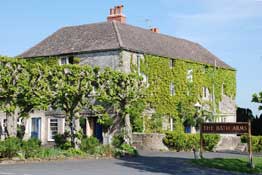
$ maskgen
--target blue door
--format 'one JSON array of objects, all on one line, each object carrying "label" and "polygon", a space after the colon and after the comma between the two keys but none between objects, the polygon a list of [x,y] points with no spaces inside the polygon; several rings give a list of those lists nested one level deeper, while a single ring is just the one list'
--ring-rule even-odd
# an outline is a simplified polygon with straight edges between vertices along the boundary
[{"label": "blue door", "polygon": [[103,133],[102,125],[98,124],[97,122],[97,118],[94,120],[95,122],[94,136],[101,142],[103,142],[103,137],[102,133]]},{"label": "blue door", "polygon": [[32,118],[31,129],[31,138],[35,138],[40,139],[41,129],[41,118]]}]

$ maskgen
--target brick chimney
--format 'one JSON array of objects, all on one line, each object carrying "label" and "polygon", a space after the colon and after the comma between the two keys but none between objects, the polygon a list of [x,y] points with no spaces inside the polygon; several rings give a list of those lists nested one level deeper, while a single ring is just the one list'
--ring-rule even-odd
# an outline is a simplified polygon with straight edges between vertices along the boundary
[{"label": "brick chimney", "polygon": [[149,30],[155,33],[160,33],[160,30],[158,28],[154,27],[155,28],[152,28]]},{"label": "brick chimney", "polygon": [[115,6],[115,7],[110,9],[110,14],[107,18],[108,23],[109,22],[113,21],[117,21],[122,23],[126,23],[126,18],[122,13],[123,7],[125,6],[121,5],[118,5],[120,6]]}]

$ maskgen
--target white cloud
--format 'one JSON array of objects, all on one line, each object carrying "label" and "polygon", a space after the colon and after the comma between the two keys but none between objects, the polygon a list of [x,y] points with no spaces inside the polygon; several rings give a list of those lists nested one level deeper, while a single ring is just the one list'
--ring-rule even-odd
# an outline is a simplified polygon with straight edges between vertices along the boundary
[{"label": "white cloud", "polygon": [[201,7],[199,11],[196,12],[198,13],[180,13],[174,10],[174,11],[169,13],[169,17],[173,18],[175,21],[179,22],[194,23],[192,24],[199,23],[205,23],[215,25],[224,25],[230,22],[235,21],[242,21],[247,20],[251,18],[261,18],[262,16],[262,3],[260,3],[260,1],[262,2],[262,0],[257,1],[255,0],[221,0],[217,1],[203,0],[198,0],[198,6]]}]

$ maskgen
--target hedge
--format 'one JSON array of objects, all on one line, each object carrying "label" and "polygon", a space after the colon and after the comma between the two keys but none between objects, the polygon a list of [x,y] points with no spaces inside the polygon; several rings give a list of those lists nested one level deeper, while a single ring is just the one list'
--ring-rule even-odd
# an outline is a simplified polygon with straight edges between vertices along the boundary
[{"label": "hedge", "polygon": [[[262,136],[252,136],[252,147],[254,152],[262,152]],[[241,138],[241,142],[243,143],[247,143],[248,141],[248,135],[246,134],[244,135],[242,135]]]},{"label": "hedge", "polygon": [[[199,149],[200,145],[200,135],[198,134],[189,134],[178,132],[167,132],[165,137],[163,138],[163,142],[169,149],[177,151],[189,151],[195,149]],[[216,146],[220,139],[220,136],[216,134],[204,134],[204,149],[208,151],[212,151],[215,146]]]}]

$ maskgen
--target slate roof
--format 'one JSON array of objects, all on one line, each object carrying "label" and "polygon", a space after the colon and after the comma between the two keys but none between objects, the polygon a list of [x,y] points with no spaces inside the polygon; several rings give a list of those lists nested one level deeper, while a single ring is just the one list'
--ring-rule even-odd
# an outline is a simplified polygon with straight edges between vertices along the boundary
[{"label": "slate roof", "polygon": [[229,69],[233,69],[206,49],[197,43],[192,42],[187,40],[174,37],[158,33],[154,33],[149,30],[134,26],[117,22],[104,22],[100,23],[97,23],[85,25],[66,27],[60,29],[50,36],[20,55],[18,57],[28,58],[48,56],[55,56],[78,53],[85,52],[92,52],[101,51],[122,49],[136,52],[177,59],[182,59],[214,65],[216,61],[217,66]]}]

